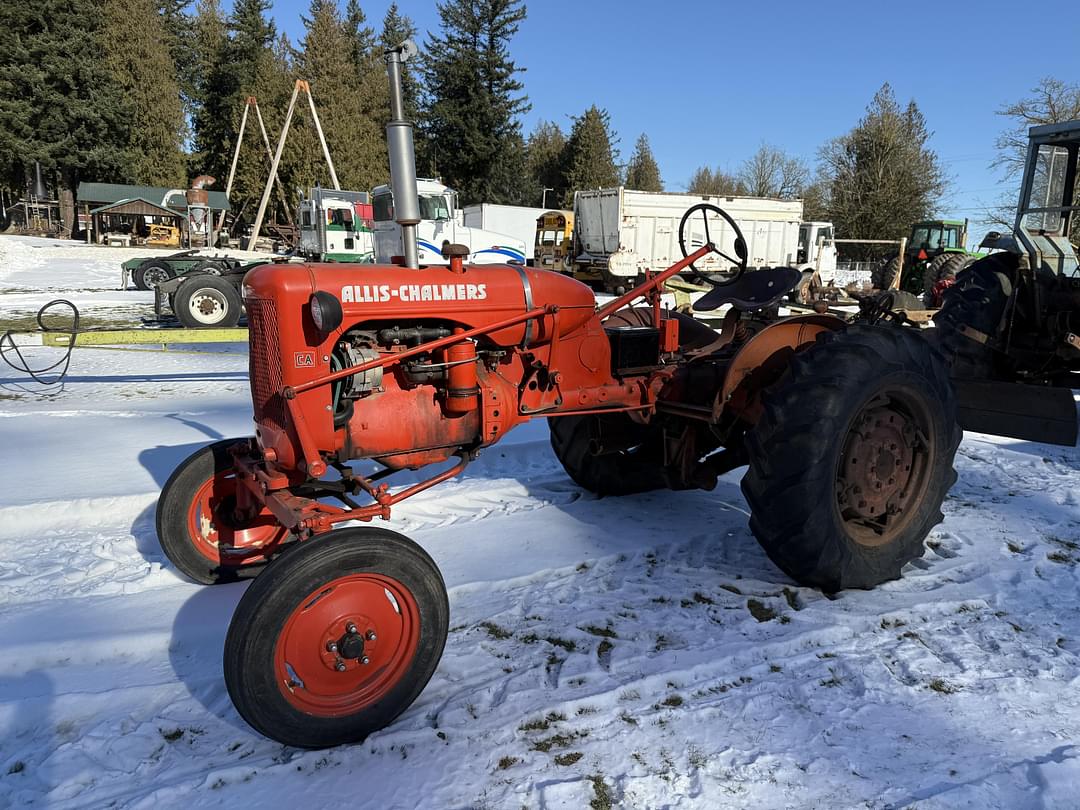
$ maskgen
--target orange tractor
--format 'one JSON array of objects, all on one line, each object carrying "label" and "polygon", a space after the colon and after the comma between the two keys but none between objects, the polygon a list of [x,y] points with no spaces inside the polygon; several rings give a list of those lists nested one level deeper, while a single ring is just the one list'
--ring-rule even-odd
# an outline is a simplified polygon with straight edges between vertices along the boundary
[{"label": "orange tractor", "polygon": [[[158,500],[157,529],[165,553],[185,575],[207,584],[256,576],[232,618],[224,653],[225,681],[237,710],[256,730],[286,744],[314,748],[355,741],[390,723],[416,699],[438,665],[448,630],[448,600],[442,577],[425,550],[401,534],[363,524],[390,517],[394,506],[459,473],[474,458],[516,426],[535,418],[548,418],[553,450],[574,482],[595,493],[615,496],[655,489],[713,488],[719,475],[748,464],[742,487],[751,511],[750,528],[772,560],[796,582],[823,589],[867,588],[899,576],[904,565],[922,555],[925,535],[941,518],[940,505],[955,476],[951,464],[960,438],[947,368],[917,332],[889,324],[849,324],[828,314],[778,318],[777,304],[801,278],[789,267],[746,272],[746,247],[735,223],[719,208],[698,204],[681,221],[682,237],[692,216],[704,218],[704,245],[682,244],[685,258],[599,309],[591,288],[566,276],[520,265],[468,266],[460,246],[446,245],[450,266],[416,268],[405,236],[403,266],[267,265],[249,272],[243,289],[250,329],[250,374],[255,436],[218,442],[195,453],[174,472]],[[739,271],[727,281],[701,275],[714,288],[695,304],[700,311],[728,307],[718,331],[660,306],[662,283],[712,252],[734,252]],[[410,213],[408,166],[395,161],[394,133],[390,137],[397,215],[406,235]],[[433,469],[421,482],[393,489],[384,480],[400,470]],[[725,244],[711,241],[725,223]]]}]

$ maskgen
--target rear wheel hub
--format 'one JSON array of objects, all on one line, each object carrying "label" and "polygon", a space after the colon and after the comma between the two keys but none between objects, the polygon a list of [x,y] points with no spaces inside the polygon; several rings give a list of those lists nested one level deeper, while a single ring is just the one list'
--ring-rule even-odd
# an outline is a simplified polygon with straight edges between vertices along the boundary
[{"label": "rear wheel hub", "polygon": [[836,487],[838,508],[859,542],[869,546],[887,543],[906,521],[910,512],[919,505],[926,482],[928,450],[929,415],[916,401],[900,392],[890,392],[869,402],[855,419],[845,441],[837,474]]}]

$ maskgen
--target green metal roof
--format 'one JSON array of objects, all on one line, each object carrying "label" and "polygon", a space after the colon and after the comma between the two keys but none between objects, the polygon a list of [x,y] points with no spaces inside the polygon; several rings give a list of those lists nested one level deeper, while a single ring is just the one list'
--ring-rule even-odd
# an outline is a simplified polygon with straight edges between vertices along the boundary
[{"label": "green metal roof", "polygon": [[[187,207],[183,189],[104,183],[80,182],[77,191],[78,204],[103,205],[138,198],[182,212],[186,212]],[[208,190],[209,208],[216,210],[231,210],[227,196],[221,191]]]},{"label": "green metal roof", "polygon": [[90,214],[104,213],[127,206],[132,203],[144,203],[148,208],[160,213],[161,215],[179,217],[183,216],[180,212],[164,207],[145,198],[137,197],[133,198],[125,199],[103,205],[91,210]]}]

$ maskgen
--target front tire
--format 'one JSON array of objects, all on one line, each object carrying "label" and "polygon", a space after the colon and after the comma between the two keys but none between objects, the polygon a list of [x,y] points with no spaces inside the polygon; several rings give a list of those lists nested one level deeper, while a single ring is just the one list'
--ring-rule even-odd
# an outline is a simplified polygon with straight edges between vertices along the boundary
[{"label": "front tire", "polygon": [[904,565],[923,555],[923,542],[932,527],[942,520],[941,503],[957,477],[951,464],[963,432],[956,423],[955,402],[944,361],[916,332],[897,327],[855,327],[820,335],[817,343],[791,360],[790,373],[766,396],[763,416],[746,438],[751,462],[741,486],[751,510],[750,528],[772,561],[797,582],[831,592],[849,588],[868,588],[899,577]]},{"label": "front tire", "polygon": [[441,657],[447,635],[449,611],[445,584],[434,562],[416,543],[394,532],[369,526],[334,531],[306,542],[268,568],[245,592],[230,623],[224,649],[224,675],[228,691],[240,715],[258,732],[283,744],[307,748],[321,748],[360,741],[393,721],[415,701],[432,676]]},{"label": "front tire", "polygon": [[229,439],[213,443],[195,452],[176,469],[163,487],[156,509],[156,530],[163,552],[182,574],[198,583],[210,585],[254,577],[291,536],[279,523],[265,507],[252,519],[238,522],[234,516],[236,485],[233,459],[228,450],[243,440]]}]

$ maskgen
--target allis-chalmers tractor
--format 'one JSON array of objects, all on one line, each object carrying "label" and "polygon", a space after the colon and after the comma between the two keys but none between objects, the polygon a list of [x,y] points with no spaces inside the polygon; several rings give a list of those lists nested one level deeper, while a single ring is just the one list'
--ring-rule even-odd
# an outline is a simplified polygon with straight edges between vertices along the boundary
[{"label": "allis-chalmers tractor", "polygon": [[[789,267],[746,272],[746,247],[735,221],[712,205],[690,208],[679,229],[682,237],[692,216],[705,218],[705,244],[669,268],[599,309],[589,286],[550,271],[519,266],[468,266],[458,245],[445,247],[451,265],[423,268],[321,264],[259,267],[245,278],[255,436],[213,443],[187,459],[164,485],[156,525],[164,551],[182,572],[203,584],[258,575],[243,596],[226,634],[224,678],[236,708],[255,729],[286,744],[315,748],[355,741],[390,723],[416,699],[436,669],[448,632],[448,599],[442,576],[425,551],[403,535],[363,523],[390,517],[394,506],[459,473],[478,454],[528,419],[548,418],[554,452],[575,482],[598,495],[619,496],[655,489],[711,489],[726,471],[750,465],[741,484],[752,514],[749,526],[771,559],[796,582],[830,591],[869,587],[899,576],[903,566],[922,554],[924,537],[941,518],[940,505],[955,476],[951,464],[960,436],[946,367],[917,332],[889,324],[852,325],[827,314],[777,318],[777,303],[801,278]],[[729,306],[718,331],[660,306],[660,285],[712,252],[733,251],[739,271],[726,283],[702,276],[715,287],[696,303],[700,311]],[[400,180],[390,139],[398,221],[408,224],[408,183]],[[392,489],[384,480],[398,471],[432,469],[420,482]],[[720,232],[718,216],[736,233],[733,244],[715,245],[707,234]]]}]

